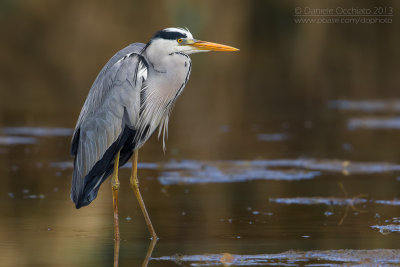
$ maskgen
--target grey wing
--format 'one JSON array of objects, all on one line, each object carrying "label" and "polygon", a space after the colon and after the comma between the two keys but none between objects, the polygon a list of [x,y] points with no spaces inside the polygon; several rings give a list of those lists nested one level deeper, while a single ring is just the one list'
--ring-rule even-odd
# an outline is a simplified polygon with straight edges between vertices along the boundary
[{"label": "grey wing", "polygon": [[113,167],[115,154],[119,151],[130,136],[134,134],[135,125],[139,119],[140,101],[140,92],[147,74],[146,61],[140,56],[140,52],[144,45],[135,44],[120,51],[106,64],[96,79],[85,102],[78,120],[73,137],[71,151],[75,157],[71,191],[71,198],[75,203],[77,208],[87,205],[96,197],[100,185],[109,175]]},{"label": "grey wing", "polygon": [[77,130],[84,119],[97,111],[100,105],[102,105],[109,92],[113,87],[115,73],[126,58],[130,55],[140,55],[146,44],[140,43],[134,43],[117,52],[106,64],[102,69],[96,78],[90,90],[80,114],[76,125],[74,135]]}]

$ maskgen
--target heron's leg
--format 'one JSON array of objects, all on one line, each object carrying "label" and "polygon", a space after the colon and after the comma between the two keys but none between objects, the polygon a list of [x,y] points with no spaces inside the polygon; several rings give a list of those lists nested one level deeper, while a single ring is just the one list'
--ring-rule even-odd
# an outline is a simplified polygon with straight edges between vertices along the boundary
[{"label": "heron's leg", "polygon": [[116,241],[120,240],[119,222],[118,213],[118,193],[120,185],[120,183],[118,179],[118,172],[119,162],[120,152],[118,152],[115,158],[114,163],[114,169],[112,177],[111,185],[112,185],[113,202],[114,220],[114,236]]},{"label": "heron's leg", "polygon": [[149,262],[154,249],[157,242],[157,238],[155,238],[150,241],[149,247],[144,260],[142,266],[143,267],[147,267]]},{"label": "heron's leg", "polygon": [[143,199],[139,190],[139,182],[137,176],[137,166],[138,154],[138,150],[135,150],[134,153],[132,165],[132,174],[130,180],[131,185],[134,192],[138,201],[143,214],[149,231],[153,240],[154,240],[158,239],[145,206]]},{"label": "heron's leg", "polygon": [[117,267],[118,267],[119,263],[119,256],[120,244],[120,240],[114,240],[114,265],[112,266]]}]

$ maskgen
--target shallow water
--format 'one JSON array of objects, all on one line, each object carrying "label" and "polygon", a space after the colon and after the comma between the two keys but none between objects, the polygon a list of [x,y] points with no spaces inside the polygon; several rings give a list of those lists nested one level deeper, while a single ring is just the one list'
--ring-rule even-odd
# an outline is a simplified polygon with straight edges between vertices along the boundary
[{"label": "shallow water", "polygon": [[[344,120],[340,118],[344,131],[348,131],[349,136],[339,141],[348,144],[341,152],[327,150],[310,153],[305,150],[296,158],[258,152],[271,146],[285,150],[299,140],[310,143],[312,138],[302,131],[287,130],[287,138],[260,139],[269,129],[262,126],[243,134],[253,137],[245,145],[262,149],[254,149],[256,157],[231,158],[228,154],[204,160],[188,153],[187,158],[176,158],[172,152],[153,160],[143,147],[139,169],[142,192],[154,225],[160,238],[149,260],[149,266],[259,266],[280,265],[335,266],[345,264],[399,264],[400,258],[398,236],[400,224],[398,211],[400,182],[399,173],[400,167],[394,157],[384,162],[371,151],[364,160],[357,160],[357,139],[373,128],[348,129]],[[59,127],[3,127],[1,131],[3,140],[15,140],[1,143],[0,151],[3,185],[0,190],[2,219],[0,223],[1,239],[0,255],[6,266],[72,266],[112,266],[114,254],[113,228],[110,185],[108,181],[104,183],[97,199],[89,206],[76,211],[68,196],[73,163],[68,155],[71,128]],[[120,169],[120,223],[122,240],[119,251],[119,265],[140,266],[144,260],[150,244],[149,236],[137,203],[128,185],[131,164]],[[323,123],[326,114],[334,115],[337,111],[327,106],[316,122]],[[161,149],[159,142],[153,140],[149,145]],[[304,156],[324,154],[323,158]],[[292,124],[298,123],[294,117]]]}]

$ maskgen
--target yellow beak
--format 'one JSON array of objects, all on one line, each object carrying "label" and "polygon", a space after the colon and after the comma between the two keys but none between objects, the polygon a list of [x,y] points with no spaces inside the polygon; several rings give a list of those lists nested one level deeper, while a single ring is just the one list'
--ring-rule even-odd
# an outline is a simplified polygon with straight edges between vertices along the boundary
[{"label": "yellow beak", "polygon": [[198,40],[192,40],[194,41],[186,44],[195,47],[200,50],[219,51],[239,51],[239,49],[229,46],[221,44],[204,41]]}]

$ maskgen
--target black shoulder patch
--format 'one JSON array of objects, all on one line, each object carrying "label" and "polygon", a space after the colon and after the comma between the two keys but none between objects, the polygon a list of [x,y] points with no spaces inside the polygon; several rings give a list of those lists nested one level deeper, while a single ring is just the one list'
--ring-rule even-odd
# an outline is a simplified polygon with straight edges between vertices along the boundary
[{"label": "black shoulder patch", "polygon": [[179,32],[169,31],[161,30],[154,35],[152,39],[156,39],[158,38],[171,40],[175,40],[181,38],[187,38],[187,35],[183,33]]}]

